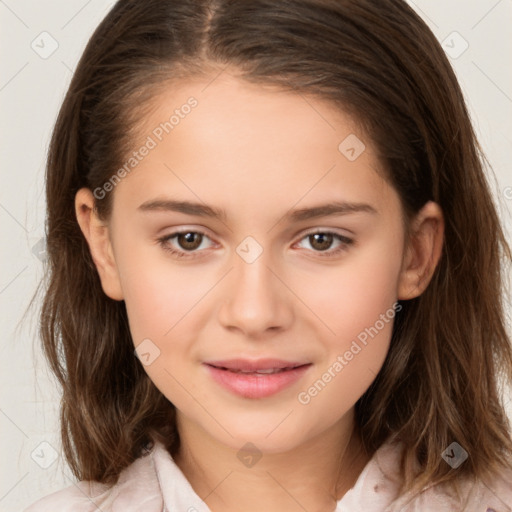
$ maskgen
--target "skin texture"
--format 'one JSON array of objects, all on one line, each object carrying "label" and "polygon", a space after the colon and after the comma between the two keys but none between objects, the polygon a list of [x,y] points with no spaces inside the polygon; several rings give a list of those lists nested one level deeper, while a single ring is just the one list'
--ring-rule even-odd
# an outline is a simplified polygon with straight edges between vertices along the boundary
[{"label": "skin texture", "polygon": [[[126,303],[134,346],[147,339],[161,352],[145,370],[162,393],[176,406],[182,447],[175,461],[212,511],[334,510],[336,501],[353,485],[368,460],[362,453],[354,427],[354,404],[367,389],[383,364],[390,342],[393,321],[389,321],[307,405],[297,397],[319,379],[365,328],[372,326],[398,301],[417,297],[426,287],[440,257],[443,233],[443,216],[437,204],[427,203],[412,224],[412,237],[406,244],[400,200],[393,188],[383,179],[372,146],[348,116],[319,99],[249,84],[225,73],[214,80],[193,80],[167,88],[156,100],[139,133],[141,142],[192,95],[199,102],[114,189],[112,217],[104,222],[93,212],[94,198],[90,190],[82,188],[76,195],[77,219],[88,242],[106,295]],[[291,386],[267,398],[254,399],[236,396],[213,381],[202,362],[239,357],[254,359],[267,357],[313,363],[303,377]],[[141,211],[138,207],[147,201],[172,199],[203,203],[226,211],[224,220],[170,211]],[[369,204],[376,212],[361,211],[296,221],[284,217],[291,211],[336,201]],[[206,233],[192,258],[184,239],[172,238],[161,245],[158,239],[181,230]],[[356,134],[367,148],[352,162],[337,147],[349,134]],[[253,443],[263,456],[253,467],[245,467],[236,455],[247,442]],[[249,264],[236,251],[248,235],[255,239],[248,248],[261,247],[262,254]],[[306,235],[315,230],[342,235],[354,241],[346,245],[336,238],[322,245]],[[164,249],[164,245],[189,255],[179,259]]]}]

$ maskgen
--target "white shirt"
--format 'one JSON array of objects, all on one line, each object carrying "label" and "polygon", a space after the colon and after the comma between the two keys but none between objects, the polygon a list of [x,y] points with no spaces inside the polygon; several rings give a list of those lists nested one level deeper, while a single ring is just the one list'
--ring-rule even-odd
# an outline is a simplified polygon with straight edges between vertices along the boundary
[{"label": "white shirt", "polygon": [[[44,497],[27,508],[24,512],[212,512],[195,492],[186,478],[162,444],[157,441],[150,451],[123,470],[116,484],[112,487],[100,483],[83,481]],[[385,443],[379,448],[360,474],[356,483],[337,503],[336,512],[512,512],[512,472],[499,476],[491,482],[463,483],[460,502],[454,493],[441,490],[437,486],[426,489],[422,494],[411,501],[409,496],[397,497],[399,483],[397,471],[402,444]]]}]

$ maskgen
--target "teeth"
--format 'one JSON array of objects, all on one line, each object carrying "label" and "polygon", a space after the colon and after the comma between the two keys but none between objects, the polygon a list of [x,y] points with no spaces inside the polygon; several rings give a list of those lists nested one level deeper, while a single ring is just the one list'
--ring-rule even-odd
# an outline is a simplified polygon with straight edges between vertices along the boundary
[{"label": "teeth", "polygon": [[281,368],[277,369],[270,369],[250,370],[229,370],[236,373],[251,374],[255,374],[253,373],[260,374],[272,374],[281,372],[288,369],[289,368]]}]

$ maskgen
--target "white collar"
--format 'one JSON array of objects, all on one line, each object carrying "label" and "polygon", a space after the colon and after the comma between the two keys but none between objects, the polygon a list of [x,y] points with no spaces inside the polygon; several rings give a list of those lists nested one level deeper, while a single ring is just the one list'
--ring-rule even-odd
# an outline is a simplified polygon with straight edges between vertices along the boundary
[{"label": "white collar", "polygon": [[[381,512],[396,499],[399,481],[391,476],[396,472],[399,446],[390,443],[386,443],[379,448],[360,474],[355,484],[338,502],[334,512],[353,512],[356,508],[368,512]],[[198,496],[185,476],[172,457],[162,444],[156,441],[151,453],[154,463],[164,503],[164,512],[180,511],[189,512],[212,512],[202,499]]]}]

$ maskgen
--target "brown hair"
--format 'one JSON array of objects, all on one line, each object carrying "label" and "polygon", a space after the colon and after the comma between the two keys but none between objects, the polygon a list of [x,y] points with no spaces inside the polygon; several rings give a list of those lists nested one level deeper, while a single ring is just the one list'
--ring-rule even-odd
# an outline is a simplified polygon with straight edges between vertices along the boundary
[{"label": "brown hair", "polygon": [[[179,444],[172,405],[152,383],[134,354],[124,302],[111,300],[103,292],[85,240],[75,219],[74,198],[79,187],[100,188],[123,162],[152,98],[170,81],[231,67],[245,80],[318,96],[354,115],[372,141],[392,186],[397,190],[408,220],[430,199],[440,204],[445,217],[445,242],[441,259],[428,288],[419,298],[404,302],[395,320],[390,349],[379,375],[356,405],[356,419],[366,451],[371,454],[392,434],[405,443],[404,474],[408,489],[445,481],[452,482],[465,475],[484,478],[510,463],[512,448],[509,423],[500,396],[499,382],[512,383],[512,349],[504,326],[503,295],[503,266],[511,257],[483,171],[484,158],[473,131],[460,87],[441,46],[421,18],[403,0],[145,0],[119,0],[94,33],[81,58],[60,111],[52,137],[47,164],[47,225],[48,283],[41,316],[41,331],[46,356],[63,389],[61,416],[63,447],[69,465],[77,478],[112,484],[152,437],[161,440],[173,454]],[[469,453],[469,458],[454,472],[440,455],[455,440]],[[97,202],[98,214],[107,219],[111,206],[111,193]],[[414,460],[420,463],[421,473],[413,473]]]}]

